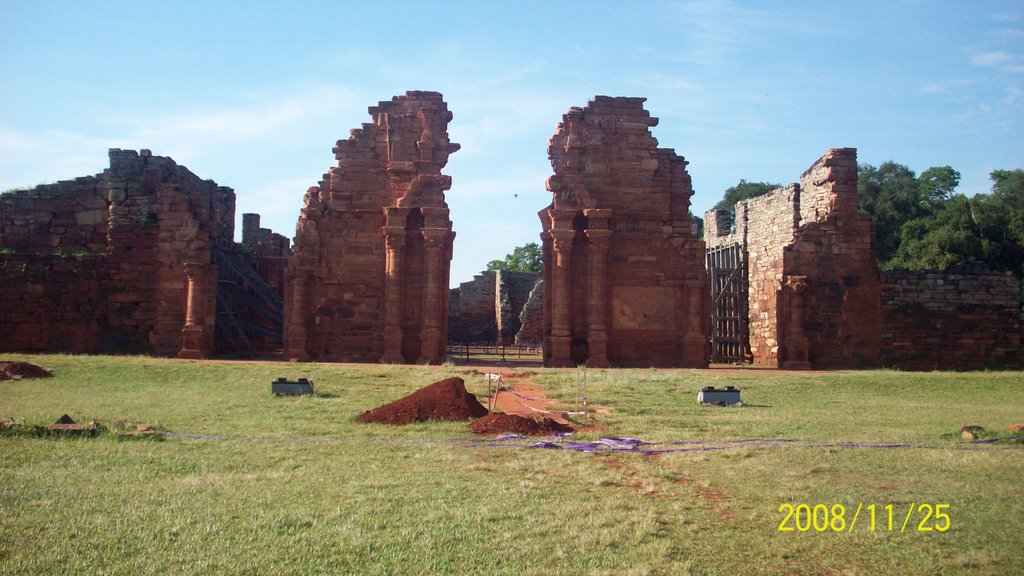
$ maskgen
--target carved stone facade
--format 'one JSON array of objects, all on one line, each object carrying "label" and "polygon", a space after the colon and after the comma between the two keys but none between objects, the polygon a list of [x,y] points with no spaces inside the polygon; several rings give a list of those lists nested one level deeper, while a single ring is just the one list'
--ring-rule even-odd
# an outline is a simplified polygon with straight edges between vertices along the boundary
[{"label": "carved stone facade", "polygon": [[440,174],[450,155],[460,147],[449,141],[447,126],[452,117],[440,93],[415,91],[368,108],[373,121],[353,130],[347,140],[339,140],[334,150],[338,165],[329,169],[318,186],[307,190],[296,232],[294,252],[285,275],[285,357],[292,359],[409,363],[440,363],[446,356],[449,272],[454,236],[444,193],[451,185],[451,177]]},{"label": "carved stone facade", "polygon": [[685,160],[670,149],[659,148],[649,128],[658,124],[643,107],[644,98],[597,96],[583,108],[570,107],[549,143],[548,152],[554,171],[546,186],[553,194],[553,203],[539,213],[543,228],[544,290],[544,359],[547,366],[669,366],[706,367],[709,321],[707,277],[704,266],[704,242],[694,234],[689,210],[692,187]]}]

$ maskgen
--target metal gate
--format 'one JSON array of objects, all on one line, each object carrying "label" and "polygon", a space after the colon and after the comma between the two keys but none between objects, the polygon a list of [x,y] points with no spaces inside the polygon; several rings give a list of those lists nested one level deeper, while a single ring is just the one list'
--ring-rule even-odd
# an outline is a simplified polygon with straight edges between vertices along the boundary
[{"label": "metal gate", "polygon": [[709,248],[705,254],[711,289],[711,362],[721,363],[732,362],[748,362],[750,357],[748,333],[748,290],[746,253],[740,244]]}]

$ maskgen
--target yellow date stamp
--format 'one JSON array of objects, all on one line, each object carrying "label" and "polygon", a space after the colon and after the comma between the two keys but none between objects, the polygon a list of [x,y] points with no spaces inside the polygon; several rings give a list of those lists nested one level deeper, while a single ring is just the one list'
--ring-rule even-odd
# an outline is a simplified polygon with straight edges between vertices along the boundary
[{"label": "yellow date stamp", "polygon": [[932,503],[889,504],[879,505],[874,503],[866,504],[862,502],[855,507],[835,504],[782,503],[777,510],[783,515],[776,529],[781,532],[841,532],[852,533],[855,529],[873,532],[879,531],[890,532],[945,532],[951,529],[950,504]]}]

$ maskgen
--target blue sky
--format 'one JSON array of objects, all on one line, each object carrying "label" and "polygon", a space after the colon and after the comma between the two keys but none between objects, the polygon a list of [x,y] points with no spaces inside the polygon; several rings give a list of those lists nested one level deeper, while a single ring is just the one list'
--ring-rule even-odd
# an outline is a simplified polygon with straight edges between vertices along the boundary
[{"label": "blue sky", "polygon": [[1019,0],[930,2],[913,0],[834,2],[645,1],[393,2],[100,2],[0,0],[0,191],[97,173],[107,166],[107,148],[149,149],[237,191],[237,213],[260,212],[265,226],[292,237],[303,193],[335,162],[330,148],[369,118],[366,107],[409,90],[440,90],[454,113],[450,137],[462,145],[445,170],[454,180],[447,197],[457,234],[451,280],[454,287],[518,245],[539,240],[537,212],[551,201],[543,181],[552,172],[545,147],[563,113],[597,95],[648,97],[647,108],[661,123],[651,130],[661,145],[687,158],[695,190],[692,211],[699,216],[741,179],[790,183],[829,147],[857,147],[861,163],[901,162],[919,173],[931,166],[950,165],[962,174],[961,193],[989,192],[989,171],[1024,167],[1024,5]]}]

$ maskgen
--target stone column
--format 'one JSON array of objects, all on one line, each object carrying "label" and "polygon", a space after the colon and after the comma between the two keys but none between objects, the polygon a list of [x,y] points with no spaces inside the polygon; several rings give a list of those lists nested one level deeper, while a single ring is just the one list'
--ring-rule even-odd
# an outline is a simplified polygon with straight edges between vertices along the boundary
[{"label": "stone column", "polygon": [[187,277],[187,289],[185,319],[185,323],[181,331],[182,337],[182,345],[177,355],[179,358],[194,359],[204,358],[206,355],[203,344],[205,327],[200,319],[202,312],[200,308],[204,297],[203,288],[207,270],[205,265],[196,263],[185,263],[185,273]]},{"label": "stone column", "polygon": [[607,287],[608,283],[607,264],[609,241],[612,232],[608,228],[608,220],[611,215],[611,210],[589,209],[584,212],[588,219],[588,227],[585,233],[589,242],[588,258],[589,262],[587,315],[589,356],[587,362],[588,367],[602,368],[610,366],[607,356]]},{"label": "stone column", "polygon": [[445,268],[442,261],[444,250],[450,231],[445,228],[423,228],[422,233],[424,240],[424,259],[425,283],[423,309],[423,321],[421,329],[419,363],[440,363],[443,359],[441,336],[445,306],[441,299],[448,297],[447,293],[442,294],[442,273]]},{"label": "stone column", "polygon": [[812,369],[809,360],[809,341],[804,332],[805,307],[804,294],[807,288],[807,277],[793,275],[785,277],[784,286],[788,295],[788,322],[786,328],[786,337],[784,342],[786,349],[786,359],[780,364],[783,369]]},{"label": "stone column", "polygon": [[406,236],[405,228],[394,226],[386,226],[384,230],[386,246],[385,281],[385,294],[383,316],[384,320],[383,329],[383,354],[381,359],[382,363],[400,364],[405,362],[402,352],[403,331],[401,327],[403,278],[402,276],[404,251]]},{"label": "stone column", "polygon": [[683,358],[687,366],[707,366],[709,351],[709,343],[708,338],[703,329],[704,321],[709,315],[709,311],[706,306],[709,290],[704,280],[690,277],[685,282],[683,287],[686,300],[686,331],[683,338]]},{"label": "stone column", "polygon": [[290,304],[290,318],[287,318],[288,326],[288,349],[284,355],[288,360],[306,361],[310,358],[307,348],[307,328],[306,324],[307,312],[306,304],[307,294],[307,273],[302,270],[297,270],[292,279]]},{"label": "stone column", "polygon": [[553,282],[553,293],[551,313],[551,345],[550,366],[572,367],[573,363],[571,356],[571,266],[572,246],[576,231],[571,229],[571,219],[558,218],[554,223],[555,228],[551,230],[555,260],[555,265],[552,276]]}]

